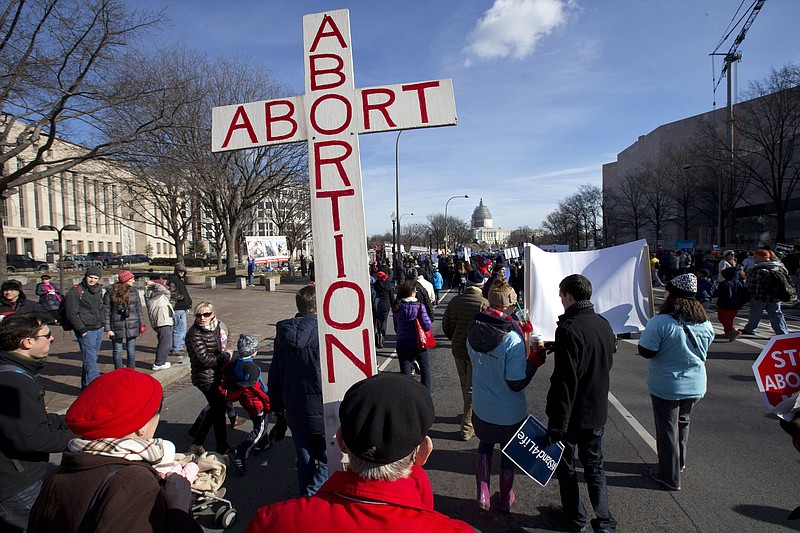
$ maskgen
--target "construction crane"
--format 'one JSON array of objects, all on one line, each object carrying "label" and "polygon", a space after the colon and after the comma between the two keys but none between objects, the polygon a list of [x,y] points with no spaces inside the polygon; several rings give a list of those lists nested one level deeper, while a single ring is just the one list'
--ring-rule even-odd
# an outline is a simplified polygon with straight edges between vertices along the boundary
[{"label": "construction crane", "polygon": [[[724,55],[724,63],[719,81],[714,82],[714,95],[722,77],[727,77],[727,147],[731,154],[730,165],[730,176],[725,187],[721,182],[718,193],[718,238],[719,244],[730,239],[723,238],[723,233],[728,233],[723,228],[722,218],[723,208],[723,197],[725,189],[727,189],[728,199],[728,221],[726,229],[734,234],[733,227],[735,223],[735,218],[734,214],[736,201],[733,197],[734,186],[736,178],[736,140],[735,123],[733,111],[733,86],[732,82],[733,74],[732,64],[742,58],[738,50],[754,20],[766,2],[766,0],[755,0],[748,11],[732,26],[730,31],[724,35],[714,52],[709,55],[713,56]],[[720,54],[718,50],[745,16],[746,19],[727,54]],[[745,0],[741,0],[740,9]]]},{"label": "construction crane", "polygon": [[[755,0],[746,14],[747,18],[728,52],[724,54],[717,52],[733,30],[724,36],[715,50],[709,55],[714,56],[724,56],[724,62],[719,80],[715,80],[714,93],[723,77],[728,76],[728,100],[730,106],[731,88],[731,66],[733,62],[741,60],[742,55],[738,51],[739,46],[743,42],[748,31],[763,6],[767,0]],[[733,26],[734,30],[738,23]]]}]

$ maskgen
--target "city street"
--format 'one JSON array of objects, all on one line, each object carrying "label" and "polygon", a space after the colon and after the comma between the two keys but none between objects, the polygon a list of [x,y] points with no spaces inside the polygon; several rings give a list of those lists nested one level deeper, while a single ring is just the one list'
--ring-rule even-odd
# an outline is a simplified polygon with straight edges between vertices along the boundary
[{"label": "city street", "polygon": [[[612,402],[606,427],[605,454],[611,507],[622,531],[780,532],[800,530],[800,523],[786,521],[786,516],[800,501],[795,489],[799,458],[789,439],[763,405],[750,367],[771,333],[765,319],[757,337],[730,343],[722,337],[712,345],[707,365],[709,392],[693,411],[687,468],[682,478],[683,492],[664,492],[647,474],[656,458],[651,406],[646,387],[647,362],[636,353],[636,340],[620,340],[612,376]],[[436,421],[430,433],[436,447],[426,467],[432,482],[437,510],[464,520],[482,532],[535,531],[559,531],[545,509],[559,497],[555,479],[544,489],[518,471],[515,486],[517,501],[510,515],[480,512],[473,500],[475,493],[474,466],[477,439],[466,442],[458,440],[461,407],[460,394],[448,340],[441,335],[440,320],[451,294],[437,307],[435,329],[438,345],[431,355]],[[295,496],[294,449],[289,436],[264,456],[251,458],[245,478],[229,471],[226,492],[240,514],[229,531],[242,531],[258,506]],[[205,402],[185,378],[168,387],[159,435],[174,441],[180,450],[190,443],[185,431]],[[553,363],[550,358],[527,388],[530,412],[546,423],[544,405]],[[379,351],[379,367],[386,371],[399,372],[390,334],[387,348]],[[219,531],[208,509],[198,517],[207,531]],[[494,455],[493,493],[496,501],[499,450]],[[790,310],[787,319],[793,332],[800,330],[800,320]],[[230,438],[234,443],[243,438],[249,422]],[[244,291],[243,306],[256,291]],[[259,361],[266,372],[270,353]],[[250,310],[251,323],[254,327],[259,313]],[[738,325],[742,325],[747,311],[741,311]],[[232,330],[244,331],[228,320]],[[584,500],[588,506],[588,497],[582,484]],[[712,312],[712,323],[721,331]]]}]

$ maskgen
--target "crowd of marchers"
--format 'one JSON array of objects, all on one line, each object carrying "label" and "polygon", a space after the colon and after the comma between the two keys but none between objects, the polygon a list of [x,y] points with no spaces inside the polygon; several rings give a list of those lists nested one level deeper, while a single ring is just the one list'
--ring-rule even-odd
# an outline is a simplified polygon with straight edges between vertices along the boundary
[{"label": "crowd of marchers", "polygon": [[[476,442],[475,503],[485,513],[509,513],[516,501],[514,484],[517,467],[505,454],[500,456],[497,498],[492,498],[492,459],[496,448],[508,443],[529,415],[526,389],[548,356],[554,360],[545,409],[546,443],[563,443],[564,452],[554,472],[561,498],[548,507],[553,520],[568,531],[617,531],[617,522],[609,507],[603,455],[610,375],[618,342],[609,324],[593,307],[591,282],[581,274],[568,275],[556,286],[563,310],[552,342],[543,343],[523,306],[523,267],[502,257],[440,257],[438,261],[410,256],[395,265],[373,263],[370,270],[376,346],[394,345],[401,373],[383,372],[352,385],[341,401],[335,438],[346,460],[347,469],[328,467],[324,421],[315,285],[306,285],[295,293],[297,314],[277,323],[270,368],[261,374],[258,339],[242,333],[234,342],[211,301],[194,305],[183,281],[186,271],[180,264],[168,279],[150,281],[141,303],[126,270],[106,292],[99,289],[97,269],[89,268],[80,284],[69,289],[53,312],[25,308],[21,289],[3,286],[3,301],[18,302],[0,324],[0,524],[8,531],[201,531],[192,513],[197,498],[223,499],[226,468],[246,477],[249,457],[267,452],[290,432],[296,454],[297,498],[266,504],[250,520],[246,531],[473,531],[471,525],[435,511],[433,488],[423,468],[434,449],[428,433],[435,419],[434,382],[428,358],[436,307],[445,304],[445,290],[452,292],[440,320],[443,333],[450,340],[463,403],[459,439]],[[743,333],[752,333],[766,310],[777,333],[784,328],[776,271],[785,275],[792,292],[800,256],[800,247],[780,262],[770,250],[758,250],[741,265],[733,253],[723,252],[713,266],[660,267],[667,253],[652,256],[653,280],[665,285],[664,303],[640,335],[639,354],[648,360],[648,389],[653,406],[658,458],[650,473],[656,488],[682,491],[691,413],[706,392],[705,359],[714,334],[707,312],[713,300],[728,337],[735,312],[746,303],[764,302]],[[162,386],[151,375],[135,370],[135,340],[145,327],[145,315],[160,339],[153,370],[169,365],[169,357],[188,355],[192,383],[207,401],[190,430],[185,453],[174,443],[156,436],[163,400]],[[82,390],[64,416],[47,413],[37,375],[45,364],[56,323],[73,331],[83,358]],[[104,334],[112,340],[115,370],[99,376],[96,351]],[[242,442],[230,443],[227,430],[244,422],[236,416],[237,402],[252,423]],[[782,424],[800,451],[800,423],[791,412]],[[580,496],[578,474],[581,469],[590,497],[591,511]],[[63,452],[60,466],[50,473],[49,454]],[[394,335],[386,328],[391,313]],[[36,294],[52,294],[45,285]]]}]

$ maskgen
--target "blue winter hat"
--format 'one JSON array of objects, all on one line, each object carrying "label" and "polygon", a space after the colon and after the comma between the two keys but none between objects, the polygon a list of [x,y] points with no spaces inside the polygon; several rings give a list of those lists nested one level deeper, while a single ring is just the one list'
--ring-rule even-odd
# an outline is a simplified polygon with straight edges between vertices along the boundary
[{"label": "blue winter hat", "polygon": [[259,346],[259,341],[255,337],[244,334],[240,334],[237,344],[237,348],[240,358],[252,357],[257,353]]}]

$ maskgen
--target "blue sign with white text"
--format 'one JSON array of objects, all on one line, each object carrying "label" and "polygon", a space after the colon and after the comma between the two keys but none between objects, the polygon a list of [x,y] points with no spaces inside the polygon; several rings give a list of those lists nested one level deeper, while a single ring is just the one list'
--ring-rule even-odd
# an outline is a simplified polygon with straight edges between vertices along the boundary
[{"label": "blue sign with white text", "polygon": [[564,450],[564,446],[561,442],[549,443],[545,426],[530,414],[512,438],[505,446],[502,451],[508,457],[520,468],[540,485],[546,486],[556,469]]}]

